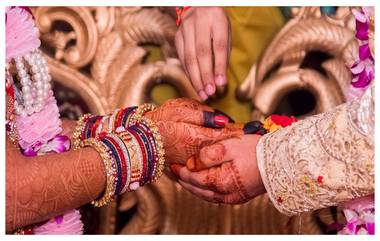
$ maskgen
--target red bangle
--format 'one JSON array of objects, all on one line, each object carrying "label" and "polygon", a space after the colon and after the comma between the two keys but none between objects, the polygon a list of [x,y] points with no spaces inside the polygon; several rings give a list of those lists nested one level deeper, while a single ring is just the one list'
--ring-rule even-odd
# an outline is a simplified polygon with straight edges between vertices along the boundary
[{"label": "red bangle", "polygon": [[190,6],[187,6],[183,7],[176,7],[176,17],[177,15],[176,21],[176,25],[178,26],[180,25],[182,20],[182,16],[186,10],[187,10],[191,7]]}]

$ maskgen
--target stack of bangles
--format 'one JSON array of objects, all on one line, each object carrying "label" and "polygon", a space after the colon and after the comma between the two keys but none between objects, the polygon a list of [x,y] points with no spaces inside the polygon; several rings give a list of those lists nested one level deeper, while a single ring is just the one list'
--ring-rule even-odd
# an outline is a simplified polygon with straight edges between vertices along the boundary
[{"label": "stack of bangles", "polygon": [[122,109],[118,109],[108,115],[102,116],[86,114],[79,119],[73,135],[73,140],[74,149],[89,147],[94,148],[100,155],[103,161],[105,168],[107,181],[105,190],[103,196],[99,199],[91,202],[94,206],[99,207],[107,204],[112,201],[114,197],[128,191],[134,190],[143,185],[156,181],[162,174],[165,163],[165,153],[162,141],[158,129],[152,121],[143,115],[148,111],[154,110],[155,106],[151,104],[145,104],[138,107],[133,107]]}]

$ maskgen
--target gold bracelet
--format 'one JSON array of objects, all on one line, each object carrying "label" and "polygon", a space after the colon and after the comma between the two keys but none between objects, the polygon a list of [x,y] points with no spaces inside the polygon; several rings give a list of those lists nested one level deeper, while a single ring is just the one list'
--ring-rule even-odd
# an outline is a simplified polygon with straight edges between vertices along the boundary
[{"label": "gold bracelet", "polygon": [[130,125],[133,125],[141,119],[146,112],[151,111],[157,108],[157,106],[151,103],[141,104],[136,110],[135,113],[132,114],[130,121]]},{"label": "gold bracelet", "polygon": [[156,144],[158,157],[158,161],[154,178],[154,181],[158,181],[157,180],[163,173],[163,171],[165,167],[165,151],[161,135],[160,136],[159,130],[155,123],[150,119],[146,117],[142,116],[144,117],[141,117],[140,122],[146,125],[150,130],[152,132],[153,138]]},{"label": "gold bracelet", "polygon": [[86,121],[90,116],[91,118],[91,114],[86,114],[79,118],[79,119],[77,122],[77,124],[73,133],[72,139],[73,141],[73,150],[77,150],[80,148],[81,138],[82,137],[80,137],[85,127]]},{"label": "gold bracelet", "polygon": [[16,125],[15,121],[11,120],[13,121],[10,121],[8,125],[9,127],[9,131],[7,133],[9,137],[9,138],[14,146],[19,150],[20,148],[18,144],[19,142],[19,137],[18,133],[16,129]]},{"label": "gold bracelet", "polygon": [[115,178],[116,168],[113,161],[111,156],[108,152],[108,147],[105,145],[100,141],[94,138],[84,139],[80,144],[80,147],[83,148],[87,146],[93,147],[100,155],[103,161],[105,167],[106,177],[106,188],[103,195],[100,199],[96,200],[94,200],[90,203],[92,204],[96,207],[100,207],[106,205],[112,201],[114,197],[115,193],[116,186],[115,185]]}]

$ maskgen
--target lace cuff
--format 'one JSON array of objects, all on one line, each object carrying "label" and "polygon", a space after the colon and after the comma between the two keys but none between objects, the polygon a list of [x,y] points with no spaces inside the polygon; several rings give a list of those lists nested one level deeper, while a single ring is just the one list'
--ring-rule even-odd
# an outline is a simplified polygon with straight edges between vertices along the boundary
[{"label": "lace cuff", "polygon": [[278,210],[287,215],[292,215],[329,206],[334,206],[339,203],[370,194],[374,192],[374,144],[373,140],[374,126],[374,89],[372,85],[360,99],[341,105],[330,111],[300,121],[288,127],[266,135],[261,138],[256,148],[258,165],[263,182],[270,198]]}]

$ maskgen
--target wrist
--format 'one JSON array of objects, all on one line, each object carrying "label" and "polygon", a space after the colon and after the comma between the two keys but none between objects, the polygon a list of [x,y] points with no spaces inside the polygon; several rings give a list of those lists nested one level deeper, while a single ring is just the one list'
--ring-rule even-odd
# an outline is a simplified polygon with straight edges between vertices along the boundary
[{"label": "wrist", "polygon": [[261,174],[257,157],[257,147],[259,142],[262,137],[261,135],[253,135],[252,138],[254,139],[250,142],[252,143],[253,155],[253,159],[255,174],[254,172],[255,181],[256,185],[255,192],[254,196],[257,196],[266,193],[265,185],[264,185]]}]

